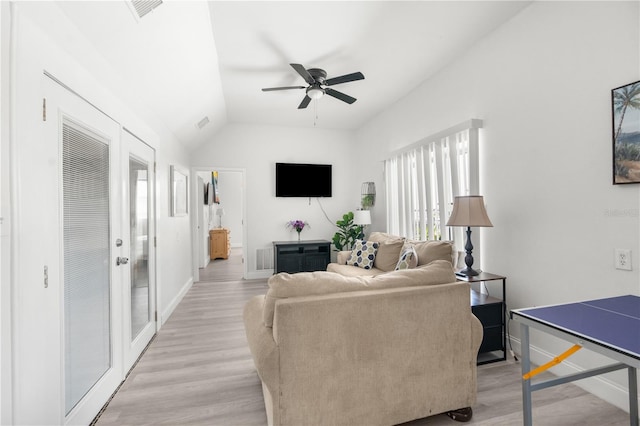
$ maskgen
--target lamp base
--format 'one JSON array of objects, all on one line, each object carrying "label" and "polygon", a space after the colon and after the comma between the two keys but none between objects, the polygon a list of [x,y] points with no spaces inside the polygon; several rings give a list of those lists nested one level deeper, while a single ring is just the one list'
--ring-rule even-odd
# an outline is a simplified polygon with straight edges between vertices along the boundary
[{"label": "lamp base", "polygon": [[480,272],[475,270],[471,268],[465,268],[461,270],[456,272],[456,275],[465,277],[476,276],[480,274]]}]

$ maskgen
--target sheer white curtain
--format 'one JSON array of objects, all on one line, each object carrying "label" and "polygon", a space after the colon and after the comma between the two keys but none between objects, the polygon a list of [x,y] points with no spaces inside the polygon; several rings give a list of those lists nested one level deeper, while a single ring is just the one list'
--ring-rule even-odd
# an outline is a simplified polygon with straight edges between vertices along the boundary
[{"label": "sheer white curtain", "polygon": [[387,228],[389,233],[417,240],[452,240],[459,251],[464,245],[464,237],[462,228],[446,228],[446,223],[451,213],[454,197],[460,195],[474,195],[478,193],[478,146],[479,130],[482,126],[482,120],[472,119],[437,134],[433,135],[392,154],[385,162],[385,179],[387,206]]}]

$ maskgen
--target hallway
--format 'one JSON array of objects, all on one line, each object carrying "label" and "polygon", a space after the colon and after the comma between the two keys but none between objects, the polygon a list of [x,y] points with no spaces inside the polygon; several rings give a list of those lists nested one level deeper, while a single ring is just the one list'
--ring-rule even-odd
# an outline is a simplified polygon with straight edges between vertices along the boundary
[{"label": "hallway", "polygon": [[236,280],[242,280],[243,276],[243,260],[242,258],[243,250],[240,246],[236,248],[231,248],[231,253],[228,259],[219,259],[211,260],[207,267],[199,269],[199,281],[214,282],[224,282]]}]

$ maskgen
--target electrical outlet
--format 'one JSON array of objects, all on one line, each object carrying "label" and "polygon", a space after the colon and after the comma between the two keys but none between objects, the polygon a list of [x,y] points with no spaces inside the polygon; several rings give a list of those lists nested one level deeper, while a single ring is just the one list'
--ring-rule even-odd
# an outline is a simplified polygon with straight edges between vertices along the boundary
[{"label": "electrical outlet", "polygon": [[627,249],[615,249],[615,268],[621,270],[632,270],[631,259],[631,250]]}]

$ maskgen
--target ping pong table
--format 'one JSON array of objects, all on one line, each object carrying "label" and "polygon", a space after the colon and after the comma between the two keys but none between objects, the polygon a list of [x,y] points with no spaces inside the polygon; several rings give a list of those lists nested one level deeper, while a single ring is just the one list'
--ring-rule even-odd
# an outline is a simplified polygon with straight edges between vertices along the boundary
[{"label": "ping pong table", "polygon": [[[525,426],[532,426],[532,405],[531,400],[532,392],[558,385],[626,368],[628,372],[630,425],[639,426],[638,411],[638,393],[637,370],[640,366],[640,297],[631,295],[572,303],[515,310],[511,310],[511,318],[521,324],[522,358],[521,362],[522,374],[523,418]],[[531,377],[541,371],[560,362],[581,347],[597,352],[614,360],[614,364],[540,382],[532,383]],[[530,327],[540,330],[573,343],[574,347],[538,369],[531,372],[529,331]]]}]

